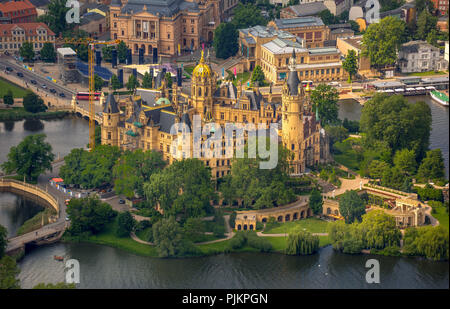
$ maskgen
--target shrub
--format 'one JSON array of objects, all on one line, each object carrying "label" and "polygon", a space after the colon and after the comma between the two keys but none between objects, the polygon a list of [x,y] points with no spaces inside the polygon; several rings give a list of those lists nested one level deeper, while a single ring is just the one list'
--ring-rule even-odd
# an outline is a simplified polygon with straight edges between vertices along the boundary
[{"label": "shrub", "polygon": [[289,234],[286,250],[286,254],[295,255],[307,255],[312,254],[318,251],[319,247],[319,237],[311,234],[311,233],[303,231],[300,231]]},{"label": "shrub", "polygon": [[235,218],[236,220],[237,213],[233,211],[231,215],[230,216],[229,220],[229,224],[232,229],[234,229],[235,225]]},{"label": "shrub", "polygon": [[259,237],[254,233],[248,233],[247,236],[247,242],[249,246],[259,250],[261,252],[270,252],[272,249],[272,244],[265,238]]},{"label": "shrub", "polygon": [[241,232],[239,233],[238,233],[231,239],[229,243],[229,247],[232,249],[237,249],[241,248],[245,245],[246,241],[245,233]]}]

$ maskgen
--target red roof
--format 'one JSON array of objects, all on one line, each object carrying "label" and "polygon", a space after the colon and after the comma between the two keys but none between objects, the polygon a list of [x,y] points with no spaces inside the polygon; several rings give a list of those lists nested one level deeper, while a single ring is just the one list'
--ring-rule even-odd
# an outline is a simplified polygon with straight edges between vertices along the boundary
[{"label": "red roof", "polygon": [[[4,14],[6,13],[28,9],[32,9],[31,10],[35,15],[36,13],[36,9],[33,4],[31,4],[28,0],[24,0],[22,1],[16,1],[4,2],[0,3],[0,12],[1,10]],[[21,14],[24,15],[28,15],[26,14]],[[11,17],[15,17],[17,16],[13,16]]]},{"label": "red roof", "polygon": [[26,35],[27,36],[31,36],[38,35],[36,31],[39,28],[43,28],[47,30],[47,35],[51,36],[56,34],[45,24],[43,23],[18,23],[16,24],[0,24],[0,34],[2,37],[5,36],[11,37],[12,35],[12,31],[15,30],[24,30]]}]

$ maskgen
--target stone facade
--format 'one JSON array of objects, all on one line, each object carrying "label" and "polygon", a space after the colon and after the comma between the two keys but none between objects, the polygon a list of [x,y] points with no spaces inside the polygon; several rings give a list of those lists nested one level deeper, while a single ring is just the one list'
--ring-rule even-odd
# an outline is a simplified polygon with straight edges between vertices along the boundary
[{"label": "stone facade", "polygon": [[[199,63],[193,71],[190,93],[184,93],[174,82],[171,93],[161,76],[163,72],[159,72],[154,81],[155,89],[142,92],[140,96],[128,97],[118,103],[126,108],[124,113],[120,113],[114,97],[110,95],[103,111],[102,134],[102,144],[114,145],[126,149],[139,149],[160,151],[167,162],[187,157],[199,157],[211,170],[213,180],[226,175],[230,172],[233,151],[244,145],[247,135],[242,138],[235,138],[232,143],[223,141],[224,150],[213,158],[193,155],[194,151],[192,135],[182,138],[172,130],[175,123],[189,127],[191,133],[196,125],[194,117],[199,115],[204,134],[205,126],[209,126],[210,132],[215,132],[219,125],[224,132],[224,126],[229,123],[268,125],[281,122],[282,128],[278,127],[278,136],[286,147],[291,150],[293,155],[290,161],[292,169],[291,173],[296,174],[305,172],[306,166],[316,165],[329,159],[328,141],[324,131],[312,110],[308,91],[303,88],[294,70],[290,74],[283,89],[282,104],[273,102],[271,93],[263,95],[257,87],[250,88],[226,82],[217,87],[217,73],[213,72],[202,56]],[[202,136],[202,142],[211,136],[210,134]],[[172,144],[176,138],[178,144]]]},{"label": "stone facade", "polygon": [[203,42],[212,42],[215,28],[230,16],[232,10],[237,4],[238,0],[208,0],[204,1],[196,0],[122,0],[112,0],[110,8],[111,39],[123,40],[134,54],[138,54],[139,47],[144,49],[144,55],[153,55],[153,49],[157,48],[158,56],[169,57],[177,54],[179,50],[198,49]]},{"label": "stone facade", "polygon": [[46,24],[42,23],[23,23],[21,24],[0,24],[0,53],[5,51],[12,52],[18,52],[23,42],[27,41],[32,43],[34,51],[40,51],[44,43],[49,42],[53,44],[55,43],[55,34],[50,30]]},{"label": "stone facade", "polygon": [[410,41],[410,42],[403,44],[399,51],[398,60],[398,64],[399,68],[402,73],[408,73],[423,72],[435,70],[448,70],[448,63],[440,56],[440,52],[439,48],[435,47],[424,41]]}]

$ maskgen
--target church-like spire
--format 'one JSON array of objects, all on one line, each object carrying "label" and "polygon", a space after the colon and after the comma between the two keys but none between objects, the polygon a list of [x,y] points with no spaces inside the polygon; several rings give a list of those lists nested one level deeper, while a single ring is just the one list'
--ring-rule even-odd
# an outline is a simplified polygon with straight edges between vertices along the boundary
[{"label": "church-like spire", "polygon": [[295,49],[294,47],[293,52],[291,57],[289,60],[289,70],[287,82],[289,89],[291,95],[298,95],[298,87],[300,83],[296,69],[296,60]]}]

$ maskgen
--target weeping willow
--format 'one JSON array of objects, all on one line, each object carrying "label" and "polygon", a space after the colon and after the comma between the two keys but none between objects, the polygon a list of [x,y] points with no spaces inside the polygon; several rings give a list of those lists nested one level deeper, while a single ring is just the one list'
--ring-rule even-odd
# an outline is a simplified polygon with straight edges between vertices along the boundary
[{"label": "weeping willow", "polygon": [[319,247],[319,237],[315,236],[308,232],[302,231],[298,231],[300,232],[295,232],[290,234],[288,238],[286,250],[286,254],[293,255],[307,255],[312,254],[318,251]]}]

